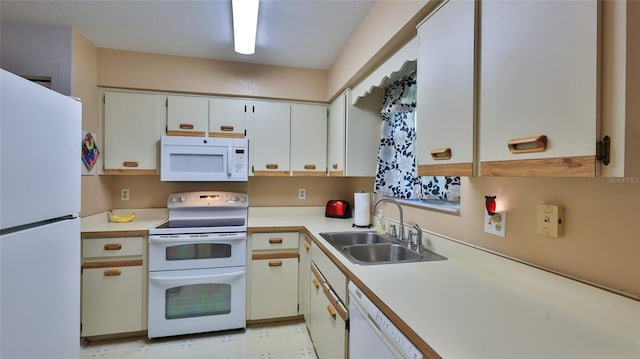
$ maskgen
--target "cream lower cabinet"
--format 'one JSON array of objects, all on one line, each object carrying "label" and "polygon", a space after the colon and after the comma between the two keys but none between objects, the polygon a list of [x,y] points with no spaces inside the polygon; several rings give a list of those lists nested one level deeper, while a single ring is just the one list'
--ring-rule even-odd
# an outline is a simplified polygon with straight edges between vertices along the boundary
[{"label": "cream lower cabinet", "polygon": [[298,283],[298,301],[299,305],[298,310],[298,314],[303,316],[308,326],[310,303],[310,288],[311,274],[310,270],[311,260],[310,252],[311,246],[311,240],[307,234],[301,232],[299,241],[300,245],[298,250],[299,256]]},{"label": "cream lower cabinet", "polygon": [[249,320],[262,320],[298,316],[298,232],[275,232],[273,233],[255,233],[251,234],[250,277],[249,299],[247,311]]},{"label": "cream lower cabinet", "polygon": [[145,237],[92,238],[82,238],[82,280],[81,337],[87,337],[141,331],[147,329],[146,304],[146,294],[147,270],[143,260]]},{"label": "cream lower cabinet", "polygon": [[346,358],[347,354],[348,333],[346,325],[348,318],[348,310],[345,304],[347,279],[344,275],[316,245],[312,243],[311,264],[310,305],[308,324],[310,334],[319,358]]}]

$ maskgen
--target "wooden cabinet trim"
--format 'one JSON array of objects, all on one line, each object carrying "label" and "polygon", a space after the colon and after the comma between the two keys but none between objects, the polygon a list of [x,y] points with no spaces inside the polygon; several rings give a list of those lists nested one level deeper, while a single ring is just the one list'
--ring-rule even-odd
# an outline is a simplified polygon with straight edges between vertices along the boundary
[{"label": "wooden cabinet trim", "polygon": [[123,260],[109,261],[89,262],[85,262],[82,264],[82,268],[85,269],[108,268],[111,267],[118,267],[139,266],[143,266],[143,259],[138,260]]},{"label": "wooden cabinet trim", "polygon": [[326,176],[326,172],[324,171],[293,171],[292,174],[293,176],[304,177],[304,176],[309,177],[324,177]]},{"label": "wooden cabinet trim", "polygon": [[256,170],[252,172],[254,176],[289,176],[289,171],[278,171],[260,170]]},{"label": "wooden cabinet trim", "polygon": [[153,169],[105,169],[104,172],[105,175],[157,175],[157,170]]},{"label": "wooden cabinet trim", "polygon": [[425,165],[418,165],[418,175],[421,176],[473,176],[473,163],[459,163],[455,164],[451,163],[452,164]]},{"label": "wooden cabinet trim", "polygon": [[284,252],[282,253],[253,253],[251,257],[252,260],[268,260],[279,259],[298,258],[299,254],[296,252]]},{"label": "wooden cabinet trim", "polygon": [[245,134],[243,133],[238,133],[220,132],[209,132],[209,136],[211,137],[230,138],[245,138]]},{"label": "wooden cabinet trim", "polygon": [[204,131],[185,131],[173,130],[169,130],[165,133],[169,136],[187,136],[198,137],[202,137],[206,136]]},{"label": "wooden cabinet trim", "polygon": [[481,176],[520,176],[524,177],[528,176],[551,177],[595,177],[596,173],[596,160],[595,156],[583,156],[579,157],[570,157],[522,160],[497,161],[481,162]]}]

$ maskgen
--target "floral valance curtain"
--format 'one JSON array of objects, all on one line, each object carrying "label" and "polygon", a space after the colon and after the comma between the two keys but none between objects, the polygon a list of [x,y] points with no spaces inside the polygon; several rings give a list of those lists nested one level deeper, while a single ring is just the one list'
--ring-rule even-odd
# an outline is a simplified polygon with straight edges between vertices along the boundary
[{"label": "floral valance curtain", "polygon": [[380,114],[382,121],[381,137],[377,162],[376,178],[374,184],[374,192],[390,197],[404,199],[441,199],[458,202],[460,198],[460,177],[418,176],[417,170],[415,118],[416,110],[416,72],[393,83],[386,89]]}]

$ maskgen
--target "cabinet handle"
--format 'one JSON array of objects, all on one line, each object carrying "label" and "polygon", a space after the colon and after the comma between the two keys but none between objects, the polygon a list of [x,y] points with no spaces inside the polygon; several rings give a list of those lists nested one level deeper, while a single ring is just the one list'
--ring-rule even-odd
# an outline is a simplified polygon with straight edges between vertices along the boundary
[{"label": "cabinet handle", "polygon": [[234,126],[227,125],[223,125],[220,127],[221,131],[225,131],[229,132],[234,131]]},{"label": "cabinet handle", "polygon": [[266,163],[266,168],[269,169],[278,169],[278,164],[272,163],[268,163],[267,165]]},{"label": "cabinet handle", "polygon": [[121,269],[108,269],[104,270],[104,276],[120,276],[122,273]]},{"label": "cabinet handle", "polygon": [[310,247],[310,244],[306,242],[305,241],[304,246],[305,250],[308,251],[309,251]]},{"label": "cabinet handle", "polygon": [[280,260],[271,260],[273,261],[269,261],[268,264],[269,267],[278,267],[282,266],[282,261]]},{"label": "cabinet handle", "polygon": [[179,126],[180,129],[193,130],[195,125],[186,123],[181,123]]},{"label": "cabinet handle", "polygon": [[440,148],[432,149],[431,152],[431,156],[433,160],[447,160],[451,159],[451,150],[448,146],[447,148]]},{"label": "cabinet handle", "polygon": [[318,280],[315,277],[312,281],[315,288],[318,289],[319,289],[320,284]]},{"label": "cabinet handle", "polygon": [[281,237],[272,237],[274,238],[269,238],[269,243],[272,244],[279,244],[283,242],[283,238]]},{"label": "cabinet handle", "polygon": [[336,312],[335,308],[331,305],[327,305],[327,309],[333,320],[334,319],[335,321],[336,317]]},{"label": "cabinet handle", "polygon": [[536,136],[515,138],[508,141],[508,147],[510,152],[516,154],[522,153],[541,152],[546,150],[547,142],[547,135],[538,135]]},{"label": "cabinet handle", "polygon": [[124,167],[138,167],[139,165],[138,161],[124,161],[123,164]]},{"label": "cabinet handle", "polygon": [[122,244],[120,243],[106,243],[104,246],[104,250],[121,250],[122,248]]},{"label": "cabinet handle", "polygon": [[314,164],[305,164],[304,167],[305,170],[314,170],[316,169],[316,165]]},{"label": "cabinet handle", "polygon": [[333,169],[337,169],[338,168],[338,164],[337,163],[333,163],[335,164],[332,164]]}]

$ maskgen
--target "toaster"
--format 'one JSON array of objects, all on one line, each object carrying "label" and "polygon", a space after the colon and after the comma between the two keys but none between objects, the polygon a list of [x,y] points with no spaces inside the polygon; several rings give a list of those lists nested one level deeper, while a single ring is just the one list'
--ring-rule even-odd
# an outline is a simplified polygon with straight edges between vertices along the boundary
[{"label": "toaster", "polygon": [[341,200],[329,200],[326,205],[325,213],[325,217],[340,218],[351,218],[351,210],[350,205],[347,201]]}]

